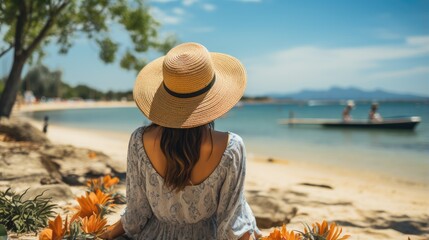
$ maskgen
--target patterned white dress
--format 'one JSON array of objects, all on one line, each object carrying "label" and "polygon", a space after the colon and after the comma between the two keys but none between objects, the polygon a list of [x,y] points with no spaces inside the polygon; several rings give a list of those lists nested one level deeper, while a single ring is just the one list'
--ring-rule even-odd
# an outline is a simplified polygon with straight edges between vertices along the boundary
[{"label": "patterned white dress", "polygon": [[122,224],[127,235],[135,239],[237,239],[247,232],[254,233],[259,233],[253,213],[245,199],[244,192],[244,184],[246,165],[245,149],[241,137],[233,133],[229,133],[228,144],[223,154],[219,164],[208,178],[198,185],[187,186],[181,192],[171,191],[163,184],[163,179],[153,167],[144,149],[142,138],[144,127],[141,127],[134,131],[131,137],[128,150],[127,177],[126,186],[127,206],[121,217]]}]

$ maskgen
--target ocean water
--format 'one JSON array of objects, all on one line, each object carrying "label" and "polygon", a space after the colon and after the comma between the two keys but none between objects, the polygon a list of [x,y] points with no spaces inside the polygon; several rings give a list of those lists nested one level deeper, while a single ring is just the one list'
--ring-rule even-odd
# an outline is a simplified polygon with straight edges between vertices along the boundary
[{"label": "ocean water", "polygon": [[[414,131],[349,129],[334,129],[317,126],[292,126],[278,124],[279,120],[288,118],[289,112],[293,111],[296,118],[340,118],[344,106],[337,104],[322,105],[294,104],[247,104],[233,109],[225,116],[215,121],[215,129],[234,132],[243,137],[249,155],[255,155],[281,159],[330,165],[367,172],[374,172],[410,181],[429,183],[429,103],[389,103],[381,103],[378,110],[384,118],[399,116],[419,116],[423,119]],[[65,110],[28,113],[30,117],[41,120],[47,115],[51,123],[74,127],[105,130],[130,133],[138,127],[150,123],[137,108],[108,108],[104,109],[91,109]],[[358,103],[352,112],[352,118],[357,119],[367,119],[370,103]]]}]

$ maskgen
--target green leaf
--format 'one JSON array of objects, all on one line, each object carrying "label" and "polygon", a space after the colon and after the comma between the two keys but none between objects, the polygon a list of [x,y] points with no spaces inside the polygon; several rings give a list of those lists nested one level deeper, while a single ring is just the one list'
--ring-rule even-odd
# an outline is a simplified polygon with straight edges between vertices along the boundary
[{"label": "green leaf", "polygon": [[0,224],[0,237],[4,236],[8,236],[7,235],[6,227],[2,224]]},{"label": "green leaf", "polygon": [[114,62],[115,58],[116,51],[118,50],[118,44],[113,42],[112,40],[108,38],[104,38],[103,40],[97,40],[97,44],[98,44],[100,48],[100,52],[99,57],[106,63],[110,63]]},{"label": "green leaf", "polygon": [[41,195],[35,197],[35,198],[22,201],[22,197],[25,193],[20,194],[16,194],[7,190],[6,192],[0,192],[0,202],[5,204],[0,205],[0,223],[4,225],[8,230],[19,233],[30,232],[37,232],[41,228],[46,227],[48,219],[53,216],[53,211],[51,211],[56,205],[48,203],[49,201],[41,197]]}]

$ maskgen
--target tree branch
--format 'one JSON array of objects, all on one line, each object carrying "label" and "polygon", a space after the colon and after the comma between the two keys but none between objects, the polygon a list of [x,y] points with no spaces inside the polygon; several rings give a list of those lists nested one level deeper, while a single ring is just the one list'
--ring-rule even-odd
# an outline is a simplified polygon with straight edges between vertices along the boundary
[{"label": "tree branch", "polygon": [[13,47],[12,43],[9,47],[10,48],[5,49],[4,51],[0,53],[0,58],[13,48]]},{"label": "tree branch", "polygon": [[27,30],[28,29],[31,29],[34,21],[33,20],[33,3],[36,1],[31,1],[29,7],[29,15],[30,17],[28,23],[29,21],[28,26]]},{"label": "tree branch", "polygon": [[24,51],[27,56],[29,56],[37,47],[46,35],[50,29],[53,25],[55,21],[56,16],[69,4],[69,2],[65,2],[59,6],[57,10],[53,13],[45,24],[44,26],[37,36],[25,51]]},{"label": "tree branch", "polygon": [[23,45],[24,28],[27,20],[27,12],[25,4],[25,0],[20,0],[19,9],[19,13],[16,25],[15,32],[15,42],[14,40],[15,55],[22,55]]}]

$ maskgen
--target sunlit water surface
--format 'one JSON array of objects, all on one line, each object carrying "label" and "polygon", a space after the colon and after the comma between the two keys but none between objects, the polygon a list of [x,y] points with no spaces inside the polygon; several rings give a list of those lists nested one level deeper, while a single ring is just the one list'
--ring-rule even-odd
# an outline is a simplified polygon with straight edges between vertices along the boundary
[{"label": "sunlit water surface", "polygon": [[[302,161],[308,163],[320,163],[364,171],[375,172],[408,180],[429,183],[429,103],[384,103],[379,106],[382,117],[407,116],[419,116],[423,119],[414,131],[349,129],[334,129],[317,126],[296,126],[292,127],[278,124],[279,119],[287,119],[291,110],[297,118],[339,118],[344,107],[338,104],[310,106],[306,104],[245,104],[240,107],[232,109],[227,115],[216,121],[216,128],[220,130],[235,132],[243,137],[249,154],[257,155],[288,160]],[[149,122],[137,108],[107,108],[100,109],[61,110],[57,111],[28,113],[32,117],[41,121],[47,114],[51,123],[74,127],[116,131],[130,134],[136,128]],[[351,115],[356,119],[367,119],[370,103],[357,105]]]}]

